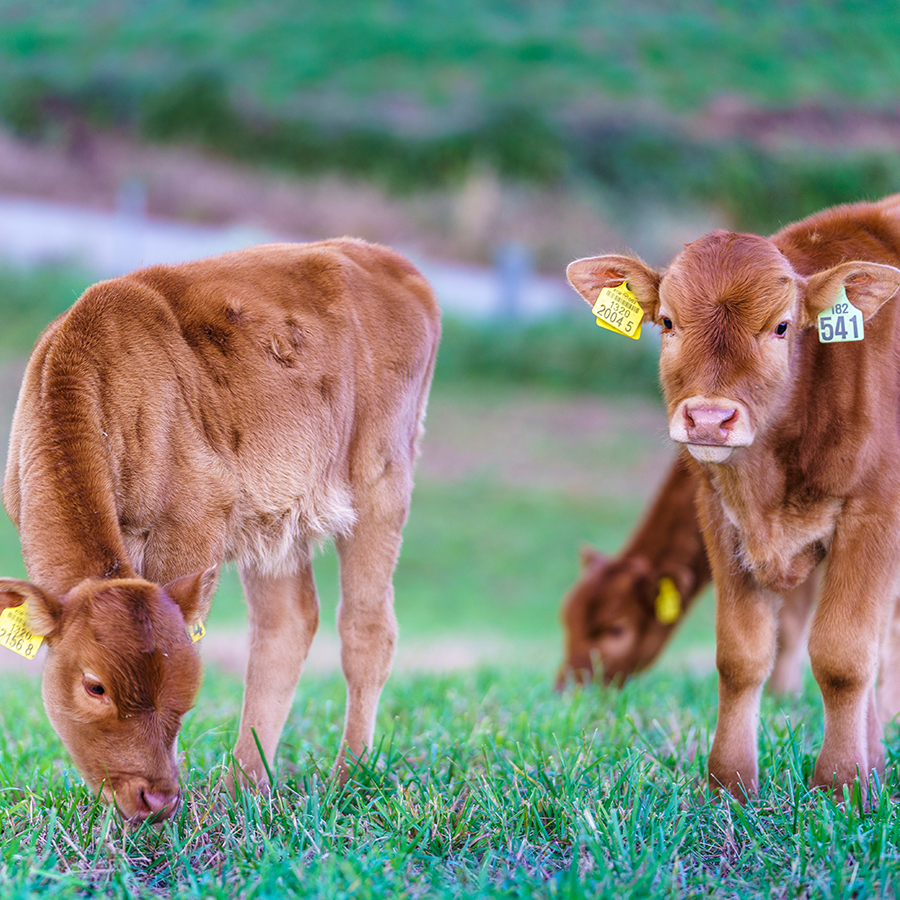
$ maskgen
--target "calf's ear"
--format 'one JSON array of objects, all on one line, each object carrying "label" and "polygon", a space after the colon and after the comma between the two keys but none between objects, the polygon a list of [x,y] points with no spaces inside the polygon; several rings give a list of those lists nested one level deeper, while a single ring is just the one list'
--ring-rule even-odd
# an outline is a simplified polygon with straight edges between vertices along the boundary
[{"label": "calf's ear", "polygon": [[601,565],[606,561],[606,557],[589,545],[585,544],[579,548],[579,558],[582,569],[592,565]]},{"label": "calf's ear", "polygon": [[202,572],[178,578],[165,585],[163,589],[170,598],[178,605],[188,626],[205,620],[209,612],[218,577],[218,567],[213,567]]},{"label": "calf's ear", "polygon": [[62,603],[56,598],[51,596],[36,585],[24,580],[0,579],[0,611],[25,604],[27,611],[28,624],[34,634],[51,638],[57,633],[62,615]]},{"label": "calf's ear", "polygon": [[900,269],[891,266],[867,262],[849,261],[838,265],[810,277],[805,286],[805,305],[806,321],[799,327],[805,327],[814,323],[820,313],[832,307],[841,297],[841,287],[845,289],[847,298],[863,315],[864,319],[869,319],[886,302],[892,298],[900,287]]},{"label": "calf's ear", "polygon": [[654,321],[658,313],[660,274],[636,258],[620,255],[606,255],[598,257],[583,258],[570,263],[566,272],[568,280],[589,305],[593,306],[601,290],[607,287],[616,286],[626,281],[644,311],[644,321]]}]

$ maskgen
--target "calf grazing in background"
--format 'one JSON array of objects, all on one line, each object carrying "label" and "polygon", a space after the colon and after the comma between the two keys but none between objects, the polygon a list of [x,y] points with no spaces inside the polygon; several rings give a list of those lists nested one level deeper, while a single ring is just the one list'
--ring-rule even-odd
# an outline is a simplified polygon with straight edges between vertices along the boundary
[{"label": "calf grazing in background", "polygon": [[699,484],[687,465],[679,459],[675,462],[641,524],[617,559],[607,559],[591,549],[582,550],[582,574],[564,601],[561,613],[565,635],[565,657],[557,678],[557,689],[570,677],[583,684],[593,680],[595,663],[600,665],[604,682],[621,684],[630,675],[645,669],[654,661],[697,596],[709,582],[711,577],[693,501]]},{"label": "calf grazing in background", "polygon": [[[700,480],[699,515],[715,583],[719,717],[709,763],[710,784],[739,796],[758,787],[757,734],[760,693],[775,658],[779,597],[802,582],[825,557],[828,561],[807,647],[825,707],[824,741],[813,772],[814,785],[839,787],[860,776],[865,788],[871,771],[883,768],[882,719],[897,694],[895,653],[881,653],[883,642],[892,640],[891,620],[900,572],[900,341],[896,295],[900,282],[900,195],[878,202],[836,207],[787,227],[770,238],[717,230],[688,245],[662,274],[627,256],[603,256],[571,263],[568,278],[591,304],[601,289],[627,281],[647,321],[659,323],[663,331],[660,368],[672,439],[687,446]],[[863,339],[837,343],[819,342],[834,337]],[[876,704],[876,679],[882,700]]]},{"label": "calf grazing in background", "polygon": [[338,623],[348,700],[338,773],[371,746],[377,702],[391,666],[396,638],[392,578],[410,502],[413,469],[439,337],[439,310],[428,284],[406,259],[386,248],[348,239],[301,245],[267,245],[183,265],[157,266],[95,285],[46,330],[32,354],[15,411],[3,501],[19,529],[30,582],[0,581],[0,608],[26,603],[32,626],[49,644],[42,689],[48,715],[89,785],[134,820],[172,815],[179,798],[175,745],[182,717],[196,701],[201,665],[186,631],[206,614],[221,562],[237,561],[249,607],[251,648],[233,776],[267,785],[264,757],[272,760],[319,617],[310,558],[317,543],[333,536],[339,557],[341,592]]},{"label": "calf grazing in background", "polygon": [[[561,611],[565,637],[565,656],[555,684],[559,691],[570,678],[583,685],[593,680],[595,665],[599,665],[604,682],[622,685],[626,678],[652,665],[698,596],[712,579],[694,504],[700,481],[686,461],[677,458],[637,531],[617,558],[607,558],[588,548],[582,551],[582,574],[565,599]],[[766,686],[773,693],[799,692],[805,628],[814,596],[814,577],[790,592],[779,614],[778,647],[774,666]]]}]

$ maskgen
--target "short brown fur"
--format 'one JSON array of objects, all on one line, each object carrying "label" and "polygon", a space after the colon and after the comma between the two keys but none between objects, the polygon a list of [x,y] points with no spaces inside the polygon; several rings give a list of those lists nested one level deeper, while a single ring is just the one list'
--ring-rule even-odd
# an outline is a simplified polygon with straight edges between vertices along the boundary
[{"label": "short brown fur", "polygon": [[33,627],[48,638],[43,690],[47,712],[86,779],[132,819],[169,816],[179,802],[175,745],[181,718],[193,704],[200,681],[199,660],[185,629],[206,615],[220,563],[233,559],[239,567],[249,606],[251,651],[235,758],[239,776],[263,786],[269,781],[256,742],[271,762],[319,616],[310,560],[317,543],[334,537],[340,561],[341,599],[338,614],[348,705],[338,773],[371,746],[377,701],[391,664],[397,630],[391,581],[410,500],[413,470],[439,338],[439,311],[430,287],[407,260],[387,248],[346,239],[303,245],[267,245],[178,266],[157,266],[92,286],[38,341],[27,370],[14,419],[4,490],[4,503],[19,529],[30,582],[0,581],[0,607],[27,603]]},{"label": "short brown fur", "polygon": [[[870,772],[883,768],[882,722],[897,712],[896,626],[891,626],[900,571],[900,346],[896,292],[900,284],[900,194],[881,201],[831,208],[788,227],[769,238],[716,231],[687,246],[662,275],[631,257],[610,256],[578,261],[569,267],[570,281],[591,303],[601,287],[628,279],[649,321],[663,323],[660,373],[669,412],[670,435],[690,450],[701,485],[699,500],[700,519],[716,585],[717,663],[720,677],[718,725],[709,763],[710,784],[740,795],[758,789],[756,737],[760,692],[775,658],[779,596],[805,581],[823,559],[829,560],[809,637],[809,658],[825,704],[825,735],[812,780],[818,786],[844,785],[860,775],[865,789]],[[815,325],[819,313],[832,307],[843,289],[865,319],[865,340],[838,344],[819,343]]]}]

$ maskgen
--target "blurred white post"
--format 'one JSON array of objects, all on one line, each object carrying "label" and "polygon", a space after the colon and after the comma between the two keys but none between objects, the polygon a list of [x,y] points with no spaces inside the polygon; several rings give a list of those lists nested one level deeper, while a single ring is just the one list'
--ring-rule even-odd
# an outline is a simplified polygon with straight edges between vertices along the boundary
[{"label": "blurred white post", "polygon": [[117,274],[125,273],[141,266],[144,262],[144,239],[147,217],[147,190],[143,182],[137,178],[129,178],[122,183],[117,192],[116,199],[116,212],[117,228],[113,240],[113,263]]},{"label": "blurred white post", "polygon": [[529,247],[517,242],[508,242],[499,246],[495,255],[495,265],[499,283],[499,293],[497,313],[501,318],[517,319],[521,317],[524,305],[524,293],[532,273],[532,261]]}]

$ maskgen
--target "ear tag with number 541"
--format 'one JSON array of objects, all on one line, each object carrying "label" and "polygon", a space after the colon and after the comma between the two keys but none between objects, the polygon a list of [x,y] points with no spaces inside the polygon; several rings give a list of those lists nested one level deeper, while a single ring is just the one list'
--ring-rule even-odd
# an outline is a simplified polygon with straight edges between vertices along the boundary
[{"label": "ear tag with number 541", "polygon": [[620,286],[602,288],[592,310],[599,326],[637,340],[640,336],[643,311],[635,295],[630,289],[627,282],[623,282]]},{"label": "ear tag with number 541", "polygon": [[819,341],[825,343],[856,341],[863,340],[864,336],[864,321],[862,312],[851,304],[847,298],[845,289],[842,285],[838,299],[831,308],[820,313],[817,318]]}]

